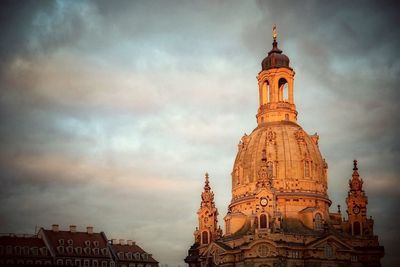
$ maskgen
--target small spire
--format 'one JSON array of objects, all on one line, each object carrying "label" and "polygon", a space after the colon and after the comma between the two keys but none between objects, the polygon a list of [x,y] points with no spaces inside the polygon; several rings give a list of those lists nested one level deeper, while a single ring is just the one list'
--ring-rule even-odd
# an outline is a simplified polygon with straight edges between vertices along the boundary
[{"label": "small spire", "polygon": [[273,24],[272,31],[272,35],[274,42],[276,42],[277,36],[277,28],[276,24]]},{"label": "small spire", "polygon": [[356,171],[358,170],[357,164],[357,160],[353,160],[353,166],[354,164],[353,170]]},{"label": "small spire", "polygon": [[204,189],[205,191],[209,191],[211,188],[209,185],[209,175],[207,171],[205,174],[205,184]]}]

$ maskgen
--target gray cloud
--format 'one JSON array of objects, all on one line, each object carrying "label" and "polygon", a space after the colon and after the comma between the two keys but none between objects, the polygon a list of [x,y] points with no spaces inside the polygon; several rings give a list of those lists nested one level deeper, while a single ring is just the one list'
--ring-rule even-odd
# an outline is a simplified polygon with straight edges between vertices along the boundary
[{"label": "gray cloud", "polygon": [[2,231],[32,232],[35,225],[47,226],[56,222],[63,224],[90,224],[116,238],[133,238],[150,251],[163,263],[179,265],[192,241],[204,172],[209,170],[218,208],[222,217],[230,199],[230,174],[239,138],[254,129],[258,95],[255,76],[260,69],[260,62],[270,48],[270,25],[277,23],[279,45],[289,57],[296,72],[295,97],[301,125],[310,133],[317,131],[321,136],[320,147],[329,164],[329,191],[334,204],[344,204],[353,157],[359,159],[361,172],[369,199],[369,214],[375,218],[376,231],[386,249],[385,266],[395,266],[400,260],[396,254],[398,230],[394,223],[400,219],[396,212],[399,198],[399,126],[398,87],[400,74],[399,51],[398,7],[395,1],[376,2],[329,2],[309,1],[300,3],[285,1],[227,2],[223,1],[198,3],[154,1],[139,2],[121,1],[112,4],[108,1],[78,2],[2,2],[0,27],[4,42],[0,42],[0,153],[1,209],[0,227]]}]

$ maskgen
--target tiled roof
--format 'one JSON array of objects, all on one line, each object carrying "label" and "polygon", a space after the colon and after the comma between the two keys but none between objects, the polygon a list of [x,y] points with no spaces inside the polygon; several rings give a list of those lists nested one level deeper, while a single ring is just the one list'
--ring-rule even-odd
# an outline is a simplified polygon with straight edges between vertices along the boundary
[{"label": "tiled roof", "polygon": [[52,247],[54,252],[57,256],[72,256],[102,258],[109,258],[110,256],[107,246],[107,241],[106,236],[102,233],[73,232],[69,231],[62,231],[44,230],[43,228],[43,234],[50,244],[50,247]]},{"label": "tiled roof", "polygon": [[[111,244],[111,246],[116,255],[121,252],[125,254],[123,259],[120,258],[119,260],[127,260],[131,261],[127,256],[128,253],[131,253],[132,257],[132,260],[147,262],[159,263],[153,257],[142,249],[142,248],[135,244],[127,245],[129,244]],[[136,259],[134,256],[135,254],[139,254],[141,258]],[[147,254],[147,258],[143,258],[142,256],[143,254]]]},{"label": "tiled roof", "polygon": [[63,240],[65,245],[68,245],[68,240],[72,240],[74,248],[75,247],[85,247],[87,241],[90,241],[90,245],[91,247],[95,247],[94,242],[97,241],[98,243],[98,247],[102,248],[103,247],[107,247],[107,241],[101,233],[92,233],[90,234],[86,232],[80,232],[60,231],[44,230],[44,232],[46,236],[52,244],[52,245],[56,247],[60,244],[60,240]]},{"label": "tiled roof", "polygon": [[9,235],[7,236],[0,236],[0,245],[6,246],[4,245],[20,246],[39,247],[45,247],[45,244],[42,239],[40,239],[36,236],[25,237]]}]

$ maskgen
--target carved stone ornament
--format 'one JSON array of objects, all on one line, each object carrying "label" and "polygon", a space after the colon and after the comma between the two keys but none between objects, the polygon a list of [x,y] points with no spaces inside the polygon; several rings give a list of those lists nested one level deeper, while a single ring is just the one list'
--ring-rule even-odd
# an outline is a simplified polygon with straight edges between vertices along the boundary
[{"label": "carved stone ornament", "polygon": [[301,130],[299,130],[295,132],[295,137],[298,142],[304,142],[304,132]]},{"label": "carved stone ornament", "polygon": [[276,133],[270,130],[270,131],[267,132],[267,136],[266,138],[267,142],[274,142],[276,139]]}]

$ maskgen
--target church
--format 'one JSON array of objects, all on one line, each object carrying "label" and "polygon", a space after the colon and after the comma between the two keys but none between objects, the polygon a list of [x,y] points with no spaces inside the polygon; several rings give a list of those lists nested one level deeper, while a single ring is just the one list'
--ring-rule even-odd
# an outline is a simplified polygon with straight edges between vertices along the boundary
[{"label": "church", "polygon": [[290,60],[278,47],[276,27],[274,25],[272,48],[261,62],[261,71],[257,74],[259,97],[259,105],[256,117],[258,126],[248,135],[244,135],[239,142],[237,155],[232,169],[232,198],[224,218],[225,232],[218,223],[218,211],[215,205],[208,174],[205,175],[205,183],[198,212],[198,225],[194,233],[194,244],[190,247],[185,262],[191,267],[209,267],[213,266],[236,267],[268,267],[283,266],[298,267],[381,266],[380,260],[384,255],[384,248],[379,245],[378,236],[374,235],[374,220],[367,215],[368,198],[363,188],[363,180],[358,173],[358,164],[355,159],[353,170],[349,170],[349,182],[346,211],[342,212],[339,205],[336,213],[329,210],[332,203],[327,193],[328,183],[328,165],[318,148],[319,136],[307,134],[297,122],[297,112],[294,99],[294,69],[289,65]]}]

